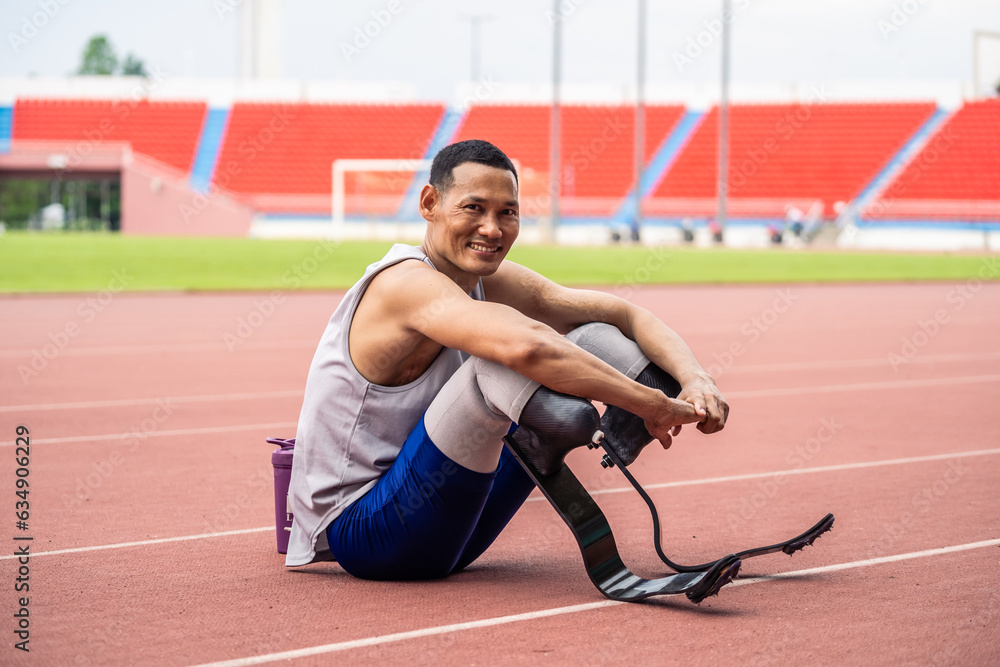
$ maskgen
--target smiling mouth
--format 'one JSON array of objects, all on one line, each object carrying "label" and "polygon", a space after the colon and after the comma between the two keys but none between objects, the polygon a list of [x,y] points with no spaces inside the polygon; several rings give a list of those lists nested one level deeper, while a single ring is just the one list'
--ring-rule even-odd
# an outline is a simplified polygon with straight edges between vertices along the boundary
[{"label": "smiling mouth", "polygon": [[473,242],[468,244],[468,247],[476,251],[481,252],[494,253],[498,253],[501,247],[499,246],[489,246]]}]

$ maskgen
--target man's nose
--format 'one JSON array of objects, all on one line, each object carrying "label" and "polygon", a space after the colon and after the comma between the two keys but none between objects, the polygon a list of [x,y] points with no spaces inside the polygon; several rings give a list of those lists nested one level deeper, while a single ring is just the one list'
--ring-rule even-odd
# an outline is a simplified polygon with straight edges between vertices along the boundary
[{"label": "man's nose", "polygon": [[499,221],[499,215],[495,212],[488,212],[483,217],[479,228],[479,232],[488,238],[498,238],[502,236]]}]

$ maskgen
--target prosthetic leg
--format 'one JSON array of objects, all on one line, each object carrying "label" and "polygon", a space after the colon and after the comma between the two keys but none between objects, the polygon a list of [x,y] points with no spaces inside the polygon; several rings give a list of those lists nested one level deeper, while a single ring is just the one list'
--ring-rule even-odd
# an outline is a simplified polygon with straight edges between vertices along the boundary
[{"label": "prosthetic leg", "polygon": [[[651,596],[684,594],[696,604],[713,595],[737,576],[743,559],[781,551],[790,554],[809,545],[832,526],[834,517],[830,513],[809,530],[793,539],[774,545],[741,551],[701,565],[681,565],[673,562],[663,552],[660,541],[660,525],[655,505],[626,467],[652,439],[640,418],[610,405],[601,418],[591,403],[584,399],[557,393],[541,386],[525,405],[516,431],[505,438],[506,445],[574,534],[582,553],[588,577],[604,595],[614,600],[637,601]],[[645,579],[632,573],[621,559],[608,521],[594,500],[563,461],[568,451],[581,446],[605,449],[601,465],[618,467],[648,505],[654,521],[654,545],[660,559],[677,573],[658,579]],[[635,379],[643,384],[660,389],[675,398],[681,388],[673,378],[652,363]]]}]

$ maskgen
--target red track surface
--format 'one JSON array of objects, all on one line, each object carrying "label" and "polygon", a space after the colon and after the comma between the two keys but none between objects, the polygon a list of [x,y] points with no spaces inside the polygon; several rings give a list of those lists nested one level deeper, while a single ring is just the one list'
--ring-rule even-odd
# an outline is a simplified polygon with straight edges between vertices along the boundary
[{"label": "red track surface", "polygon": [[[630,297],[660,314],[688,340],[706,366],[714,365],[733,409],[728,429],[713,437],[685,431],[668,453],[652,448],[632,467],[662,510],[668,554],[693,562],[790,537],[832,510],[837,516],[835,530],[793,558],[778,554],[744,562],[743,578],[698,607],[679,597],[641,604],[610,604],[588,582],[572,537],[543,500],[532,498],[489,552],[465,573],[435,583],[360,582],[329,563],[286,572],[274,545],[269,436],[291,436],[312,350],[340,294],[288,294],[270,317],[251,316],[261,295],[118,295],[91,318],[84,296],[0,298],[0,473],[9,554],[16,534],[32,534],[30,570],[30,655],[14,650],[16,560],[1,560],[3,664],[192,664],[241,659],[325,646],[319,653],[292,655],[294,664],[365,663],[461,664],[490,663],[768,664],[806,661],[818,664],[997,664],[1000,660],[1000,592],[996,584],[1000,553],[1000,427],[995,419],[1000,383],[1000,353],[994,343],[1000,322],[1000,285],[932,285],[645,288]],[[580,451],[569,462],[609,515],[625,559],[642,575],[663,573],[651,547],[648,514],[617,472],[601,470],[595,453]],[[28,533],[14,529],[14,436],[18,423],[31,427],[31,521]],[[71,322],[80,329],[58,352],[43,347]],[[54,357],[24,382],[17,367],[29,367],[34,351]],[[842,565],[846,567],[761,581],[749,577]],[[936,312],[943,322],[931,336],[919,333]],[[240,317],[260,325],[241,332],[237,330]],[[889,354],[913,357],[893,369]],[[906,560],[858,562],[912,553]],[[227,350],[227,332],[241,342]],[[959,551],[919,553],[967,545]]]}]

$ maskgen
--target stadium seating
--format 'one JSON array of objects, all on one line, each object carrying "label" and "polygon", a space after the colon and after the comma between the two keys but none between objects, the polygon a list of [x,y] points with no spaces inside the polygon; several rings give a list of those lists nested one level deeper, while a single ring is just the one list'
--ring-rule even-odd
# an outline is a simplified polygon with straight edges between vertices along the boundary
[{"label": "stadium seating", "polygon": [[190,171],[207,109],[206,102],[168,102],[140,100],[22,99],[17,99],[14,109],[12,141],[67,141],[67,150],[81,150],[89,142],[130,142],[133,150],[151,157],[186,173]]},{"label": "stadium seating", "polygon": [[[313,213],[329,213],[331,204],[332,161],[341,158],[392,159],[421,159],[445,110],[442,104],[411,104],[389,105],[361,104],[319,104],[237,103],[233,105],[213,181],[233,192],[249,195],[257,208],[266,211]],[[346,184],[347,194],[363,195],[382,204],[377,207],[380,213],[395,212],[410,183],[410,175],[349,175]]]},{"label": "stadium seating", "polygon": [[960,210],[964,218],[990,217],[996,220],[1000,215],[1000,97],[986,100],[967,102],[950,117],[882,194],[883,203],[868,213],[873,217],[952,217]]},{"label": "stadium seating", "polygon": [[[789,204],[804,209],[819,199],[828,218],[835,202],[855,200],[937,110],[933,103],[737,104],[730,108],[730,216],[780,218]],[[446,112],[443,104],[372,104],[236,103],[231,107],[215,165],[213,183],[243,197],[263,212],[329,215],[332,162],[336,158],[422,159]],[[925,145],[879,193],[880,206],[869,206],[862,214],[868,219],[1000,219],[1000,98],[966,103],[927,138]],[[18,99],[13,107],[12,141],[65,141],[68,151],[95,142],[129,142],[133,149],[190,175],[208,109],[205,101],[186,102],[68,99]],[[561,107],[561,211],[564,217],[610,217],[619,212],[633,182],[634,105],[565,105]],[[522,208],[528,218],[548,211],[550,104],[482,104],[467,110],[452,139],[484,138],[498,145],[520,164]],[[657,217],[713,216],[716,198],[718,109],[713,107],[702,119],[645,202],[646,215]],[[412,183],[411,173],[385,174],[347,174],[348,211],[395,215]],[[648,105],[644,156],[648,164],[684,115],[682,106]]]},{"label": "stadium seating", "polygon": [[[729,194],[735,211],[747,215],[782,217],[786,204],[806,205],[815,200],[823,201],[826,216],[832,215],[835,201],[849,202],[858,195],[935,111],[934,103],[908,103],[735,105],[730,108]],[[654,192],[650,209],[665,212],[670,209],[669,200],[684,202],[680,208],[697,214],[699,208],[712,212],[717,189],[718,131],[719,114],[717,106],[711,110]]]},{"label": "stadium seating", "polygon": [[[635,106],[561,105],[560,161],[563,174],[561,183],[563,215],[606,216],[615,213],[633,183]],[[478,138],[492,142],[521,164],[521,192],[526,197],[538,197],[549,191],[549,144],[551,105],[480,105],[471,108],[457,134],[456,140]],[[683,106],[646,106],[644,155],[647,164],[683,114]]]}]

